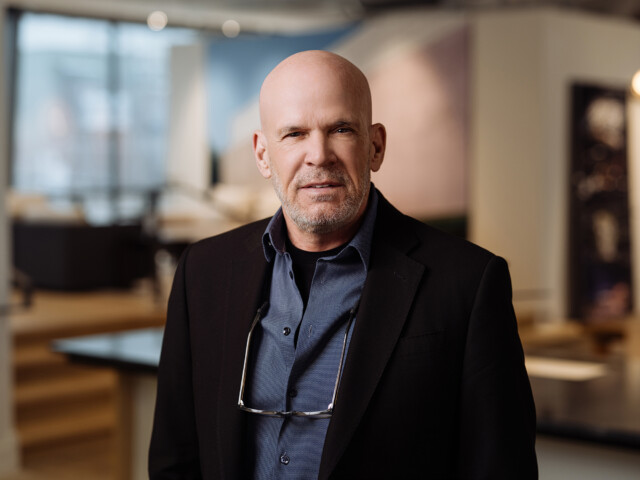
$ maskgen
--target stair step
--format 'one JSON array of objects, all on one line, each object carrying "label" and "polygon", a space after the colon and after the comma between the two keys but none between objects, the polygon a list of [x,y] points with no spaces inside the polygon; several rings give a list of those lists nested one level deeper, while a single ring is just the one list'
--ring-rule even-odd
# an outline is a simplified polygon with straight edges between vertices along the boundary
[{"label": "stair step", "polygon": [[72,415],[66,415],[48,419],[42,419],[32,422],[22,422],[18,424],[18,431],[21,447],[25,449],[44,446],[44,445],[51,444],[104,434],[112,434],[116,424],[116,414],[114,409],[107,406],[101,408],[85,412],[76,412]]},{"label": "stair step", "polygon": [[14,393],[14,401],[18,410],[25,407],[32,407],[45,404],[49,406],[55,403],[73,398],[84,398],[97,395],[110,395],[114,393],[117,385],[117,379],[115,373],[109,370],[91,369],[77,375],[73,375],[34,382],[18,384]]},{"label": "stair step", "polygon": [[15,389],[22,385],[32,385],[39,382],[53,381],[55,379],[59,379],[82,376],[95,369],[86,365],[77,364],[69,362],[62,363],[53,365],[45,365],[41,367],[33,367],[17,369],[14,370],[14,381]]},{"label": "stair step", "polygon": [[15,348],[13,356],[14,368],[18,369],[39,368],[61,365],[67,363],[66,358],[62,355],[51,351],[48,341],[27,346]]},{"label": "stair step", "polygon": [[78,292],[79,293],[38,291],[35,297],[33,306],[26,311],[12,313],[10,317],[10,325],[16,342],[40,339],[49,340],[60,338],[164,325],[165,305],[154,304],[151,297],[147,295],[134,295],[129,292],[113,291],[101,291],[88,293]]}]

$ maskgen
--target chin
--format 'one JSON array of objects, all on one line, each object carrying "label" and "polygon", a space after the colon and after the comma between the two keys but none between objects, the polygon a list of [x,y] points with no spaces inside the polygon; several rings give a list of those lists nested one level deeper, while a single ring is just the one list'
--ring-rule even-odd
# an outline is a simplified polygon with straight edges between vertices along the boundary
[{"label": "chin", "polygon": [[330,233],[341,229],[349,225],[353,220],[352,212],[346,212],[342,211],[338,208],[334,209],[322,209],[321,211],[305,212],[305,214],[292,216],[293,220],[300,229],[309,233],[319,234]]}]

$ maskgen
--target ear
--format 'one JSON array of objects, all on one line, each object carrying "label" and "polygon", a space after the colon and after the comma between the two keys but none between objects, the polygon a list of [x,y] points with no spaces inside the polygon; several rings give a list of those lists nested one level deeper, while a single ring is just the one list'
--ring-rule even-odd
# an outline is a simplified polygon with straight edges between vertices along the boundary
[{"label": "ear", "polygon": [[378,123],[371,126],[371,170],[376,173],[380,168],[383,161],[386,147],[386,130],[383,124]]},{"label": "ear", "polygon": [[253,135],[253,149],[257,167],[263,177],[268,179],[272,176],[266,144],[266,139],[262,131],[255,131]]}]

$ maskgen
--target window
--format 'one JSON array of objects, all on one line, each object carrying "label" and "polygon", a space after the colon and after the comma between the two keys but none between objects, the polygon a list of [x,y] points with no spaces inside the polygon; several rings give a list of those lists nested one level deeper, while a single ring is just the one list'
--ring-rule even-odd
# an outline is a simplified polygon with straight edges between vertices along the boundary
[{"label": "window", "polygon": [[[19,192],[34,192],[60,198],[90,200],[102,197],[112,208],[125,197],[141,197],[164,184],[169,121],[170,89],[169,61],[172,46],[197,42],[197,32],[187,29],[169,28],[156,32],[141,24],[33,13],[24,13],[19,16],[16,45],[17,51],[12,149],[12,186]],[[128,214],[118,207],[119,213],[110,216],[110,222]],[[136,214],[138,207],[129,205],[129,214]]]}]

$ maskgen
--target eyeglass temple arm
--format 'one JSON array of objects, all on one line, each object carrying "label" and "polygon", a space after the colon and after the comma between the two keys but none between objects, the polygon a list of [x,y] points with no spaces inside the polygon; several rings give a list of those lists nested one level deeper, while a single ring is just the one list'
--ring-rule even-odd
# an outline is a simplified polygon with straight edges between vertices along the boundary
[{"label": "eyeglass temple arm", "polygon": [[337,399],[337,394],[342,373],[344,362],[344,358],[346,351],[346,347],[348,339],[349,331],[353,322],[359,306],[359,300],[350,311],[343,343],[339,365],[338,374],[336,378],[336,383],[335,383],[332,401],[328,406],[328,410],[332,411]]},{"label": "eyeglass temple arm", "polygon": [[243,398],[245,386],[246,375],[248,367],[248,357],[251,340],[253,331],[262,316],[263,310],[266,310],[269,301],[265,301],[257,311],[253,321],[251,325],[247,339],[244,358],[243,367],[240,390],[238,400],[238,406],[244,406]]}]

